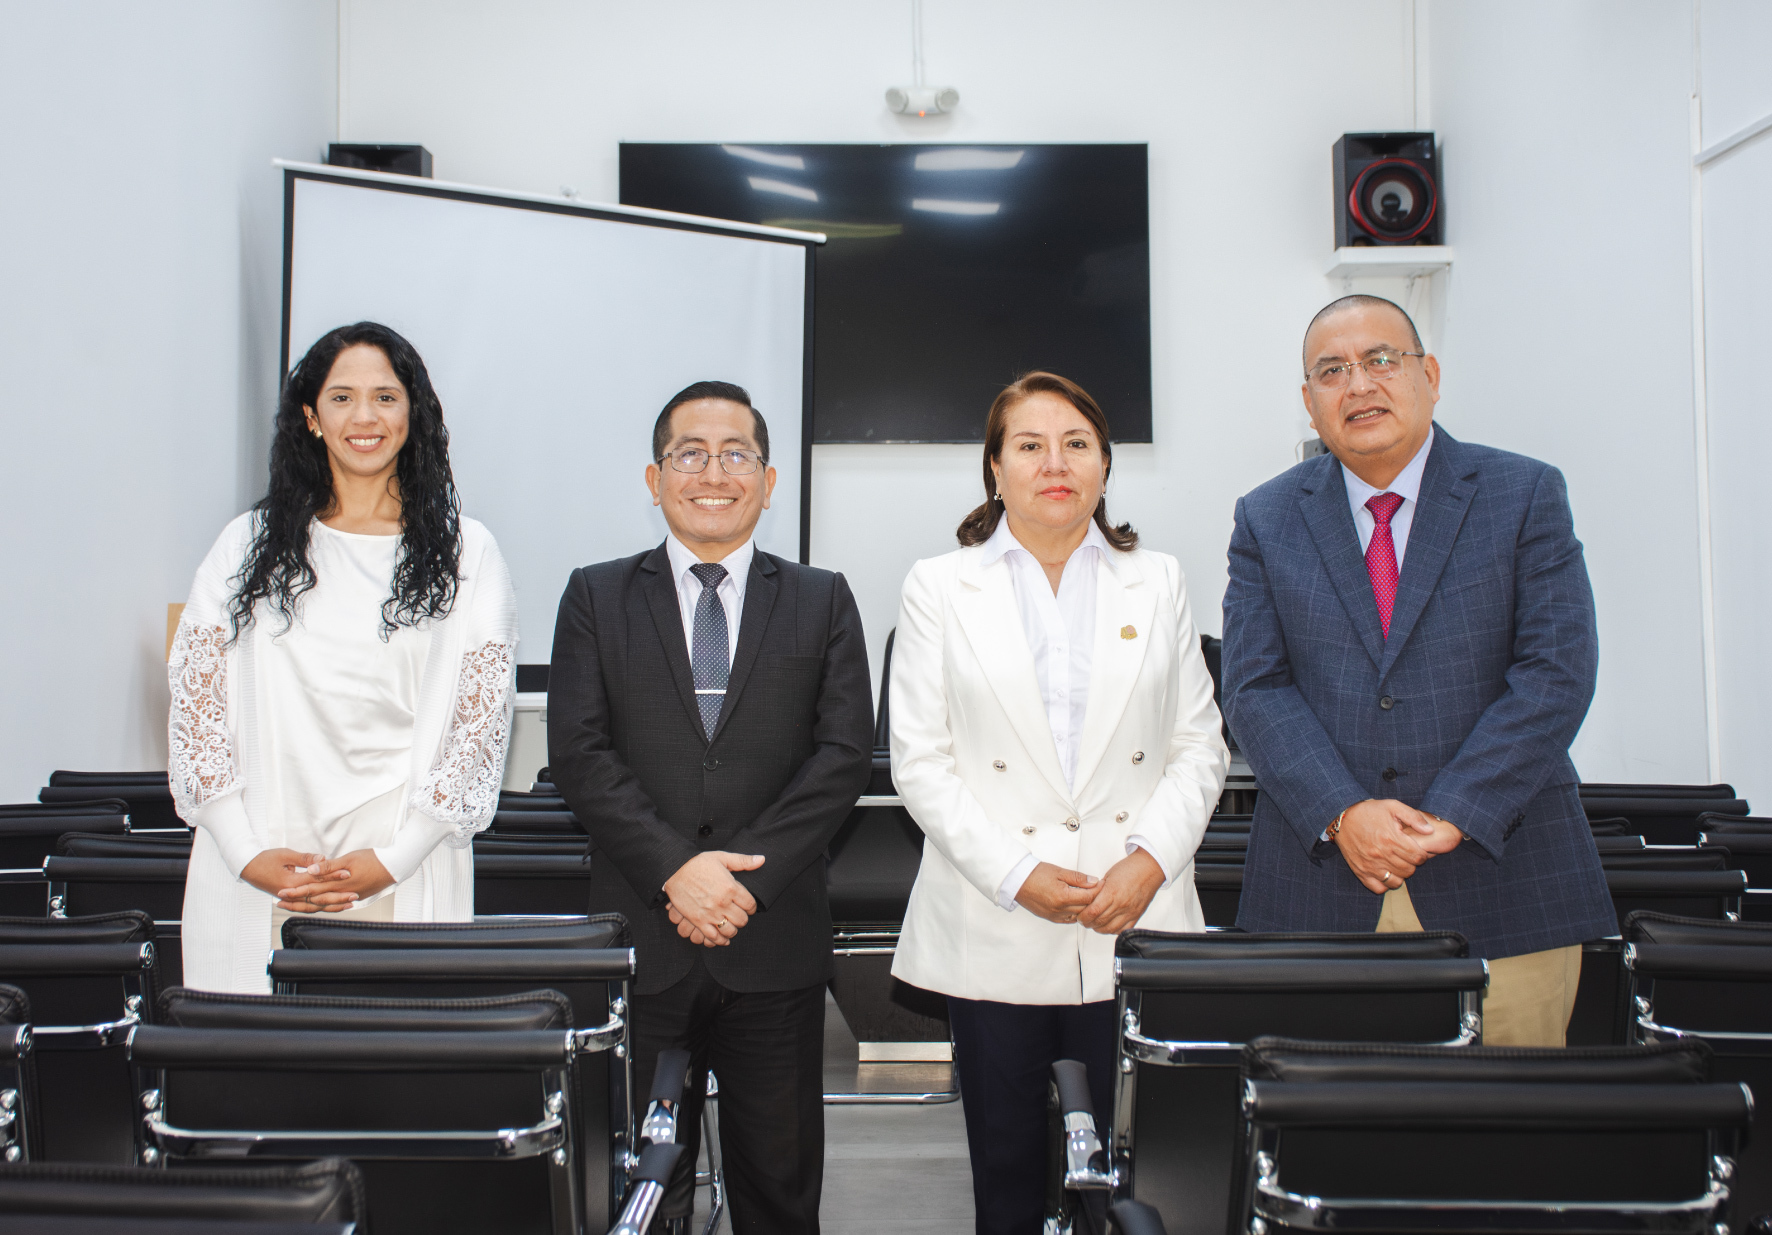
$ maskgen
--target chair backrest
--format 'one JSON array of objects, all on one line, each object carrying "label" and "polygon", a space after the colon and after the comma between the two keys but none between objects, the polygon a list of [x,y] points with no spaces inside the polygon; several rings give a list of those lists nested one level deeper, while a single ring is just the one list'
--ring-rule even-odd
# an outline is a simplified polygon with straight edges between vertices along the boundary
[{"label": "chair backrest", "polygon": [[[1478,1048],[1456,1051],[1363,1044],[1328,1044],[1264,1039],[1250,1045],[1244,1059],[1246,1135],[1253,1151],[1239,1219],[1286,1229],[1359,1227],[1375,1220],[1397,1229],[1482,1230],[1502,1213],[1519,1229],[1578,1231],[1629,1230],[1644,1205],[1663,1206],[1658,1229],[1700,1235],[1727,1212],[1730,1168],[1713,1165],[1717,1157],[1730,1158],[1751,1118],[1751,1101],[1742,1086],[1708,1081],[1708,1053],[1700,1045],[1552,1050]],[[1396,1171],[1396,1154],[1409,1156],[1409,1170]]]},{"label": "chair backrest", "polygon": [[168,858],[187,861],[194,841],[190,834],[162,833],[129,833],[119,829],[115,832],[97,833],[85,830],[65,832],[57,838],[54,845],[54,856],[71,857],[136,858]]},{"label": "chair backrest", "polygon": [[50,911],[52,916],[87,916],[139,910],[158,922],[181,920],[188,858],[182,857],[79,857],[52,855],[45,860],[44,871],[50,885]]},{"label": "chair backrest", "polygon": [[1630,819],[1624,817],[1602,818],[1594,818],[1589,816],[1590,832],[1596,837],[1610,836],[1634,835]]},{"label": "chair backrest", "polygon": [[1755,918],[1765,916],[1754,912],[1756,897],[1772,887],[1772,828],[1724,828],[1713,830],[1708,828],[1699,834],[1700,849],[1724,849],[1729,855],[1731,865],[1743,870],[1746,874],[1751,895],[1744,907],[1744,917]]},{"label": "chair backrest", "polygon": [[1485,961],[1469,958],[1466,940],[1451,932],[1346,935],[1219,932],[1186,935],[1136,930],[1121,937],[1116,962],[1121,1033],[1111,1155],[1122,1176],[1118,1195],[1150,1202],[1165,1214],[1173,1235],[1224,1235],[1237,1207],[1242,1147],[1237,1138],[1241,1047],[1252,1038],[1281,1031],[1330,1039],[1429,1042],[1471,1041],[1479,1031],[1481,994],[1488,980]]},{"label": "chair backrest", "polygon": [[43,1133],[32,1149],[32,1157],[125,1164],[133,1159],[134,1095],[123,1044],[136,1022],[151,1017],[155,995],[161,984],[154,922],[141,913],[116,913],[84,918],[0,918],[0,979],[28,995],[38,1098],[36,1123]]},{"label": "chair backrest", "polygon": [[89,813],[53,812],[40,807],[41,814],[0,816],[0,868],[41,868],[43,860],[55,851],[59,839],[65,834],[78,833],[122,836],[127,830],[127,817],[120,813]]},{"label": "chair backrest", "polygon": [[1609,854],[1644,852],[1647,844],[1641,836],[1618,833],[1601,833],[1596,831],[1593,836],[1596,849],[1603,857]]},{"label": "chair backrest", "polygon": [[460,1032],[564,1031],[571,1028],[571,1003],[557,991],[542,989],[510,995],[463,999],[352,998],[323,996],[245,995],[205,991],[180,987],[161,994],[156,1023],[187,1028],[391,1032],[450,1030]]},{"label": "chair backrest", "polygon": [[488,830],[494,833],[535,834],[576,837],[581,843],[588,839],[588,834],[576,816],[561,803],[559,809],[522,808],[518,809],[502,809],[495,814]]},{"label": "chair backrest", "polygon": [[0,1216],[34,1215],[59,1219],[112,1218],[143,1222],[241,1222],[339,1226],[364,1222],[368,1210],[363,1175],[345,1159],[329,1158],[295,1167],[277,1168],[146,1171],[133,1167],[36,1163],[0,1166]]},{"label": "chair backrest", "polygon": [[924,834],[901,804],[871,804],[864,801],[851,810],[828,846],[827,886],[832,919],[838,927],[901,926],[921,862]]},{"label": "chair backrest", "polygon": [[517,853],[476,852],[474,867],[474,902],[477,914],[489,915],[555,914],[560,915],[582,914],[591,901],[591,851],[583,844],[579,852],[566,854],[521,852]]},{"label": "chair backrest", "polygon": [[1229,928],[1235,925],[1240,903],[1244,869],[1243,863],[1228,859],[1221,862],[1196,862],[1193,875],[1196,892],[1201,902],[1204,924],[1209,927]]},{"label": "chair backrest", "polygon": [[626,1178],[612,1168],[611,1144],[618,1136],[625,1147],[633,1146],[632,1081],[624,1017],[634,956],[627,921],[617,913],[559,921],[515,921],[496,923],[349,923],[315,917],[289,919],[283,926],[284,949],[272,953],[269,971],[278,991],[347,997],[466,998],[519,994],[546,987],[567,997],[582,1049],[602,1051],[605,1067],[588,1060],[575,1070],[576,1109],[582,1122],[579,1170],[586,1212],[594,1216],[618,1213]]},{"label": "chair backrest", "polygon": [[1749,812],[1748,803],[1736,797],[1730,785],[1693,786],[1661,785],[1583,784],[1580,788],[1580,801],[1590,820],[1624,817],[1630,821],[1632,831],[1639,831],[1652,843],[1691,844],[1696,837],[1699,816],[1709,813],[1745,817]]},{"label": "chair backrest", "polygon": [[[1715,1051],[1714,1078],[1745,1083],[1761,1102],[1772,1102],[1772,923],[1706,921],[1634,912],[1627,921],[1625,954],[1634,1035],[1637,1041],[1698,1041]],[[1757,1213],[1772,1208],[1772,1144],[1750,1143],[1739,1153],[1734,1229]]]},{"label": "chair backrest", "polygon": [[127,803],[133,827],[174,828],[185,826],[176,813],[166,773],[87,773],[59,771],[52,774],[50,784],[39,791],[39,802],[45,804],[87,803],[120,799]]},{"label": "chair backrest", "polygon": [[1739,870],[1633,870],[1605,868],[1604,873],[1616,912],[1621,934],[1626,920],[1633,911],[1644,910],[1681,916],[1726,920],[1730,914],[1739,912],[1742,895],[1747,886],[1745,874]]},{"label": "chair backrest", "polygon": [[[148,1164],[189,1163],[225,1158],[264,1162],[340,1155],[358,1164],[366,1182],[369,1228],[378,1231],[494,1230],[532,1235],[572,1235],[581,1228],[583,1194],[579,1171],[573,1036],[556,1028],[515,1030],[462,1028],[447,1007],[432,1008],[423,1025],[388,1029],[385,1003],[352,1009],[335,1000],[323,1010],[332,1027],[260,1027],[265,1012],[240,1010],[256,1027],[141,1026],[130,1038],[130,1060],[141,1072],[141,1158]],[[465,1011],[467,1024],[478,1025],[486,1011],[476,1007]],[[543,1000],[536,1015],[554,1019],[560,1010]]]},{"label": "chair backrest", "polygon": [[1607,870],[1680,871],[1721,871],[1735,868],[1730,851],[1720,845],[1705,847],[1694,845],[1668,845],[1620,850],[1610,849],[1600,851],[1601,866]]}]

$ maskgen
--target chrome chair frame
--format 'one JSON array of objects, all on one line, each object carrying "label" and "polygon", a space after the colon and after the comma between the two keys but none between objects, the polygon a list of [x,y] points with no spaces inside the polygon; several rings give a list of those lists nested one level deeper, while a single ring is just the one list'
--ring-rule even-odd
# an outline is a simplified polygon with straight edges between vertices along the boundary
[{"label": "chrome chair frame", "polygon": [[[1276,1225],[1287,1230],[1387,1232],[1432,1230],[1471,1235],[1511,1235],[1522,1232],[1592,1235],[1719,1235],[1729,1229],[1725,1221],[1735,1166],[1723,1139],[1714,1129],[1707,1132],[1708,1186],[1702,1196],[1674,1202],[1529,1201],[1331,1197],[1291,1193],[1279,1182],[1281,1130],[1253,1116],[1259,1082],[1245,1081],[1243,1107],[1254,1171],[1250,1186],[1248,1235],[1269,1235]],[[1753,1099],[1742,1086],[1750,1111]]]},{"label": "chrome chair frame", "polygon": [[[609,1049],[625,1039],[626,1023],[618,1014],[607,1025],[588,1030],[524,1031],[500,1036],[545,1039],[564,1032],[559,1063],[539,1068],[539,1120],[523,1127],[380,1130],[345,1129],[293,1130],[182,1128],[166,1121],[164,1093],[169,1065],[162,1061],[143,1064],[136,1060],[141,1027],[132,1029],[126,1042],[138,1069],[141,1113],[137,1135],[141,1165],[163,1169],[173,1162],[341,1157],[356,1161],[401,1160],[511,1161],[545,1157],[555,1235],[581,1235],[585,1217],[577,1164],[572,1095],[577,1092],[575,1072],[580,1056]],[[449,1034],[470,1049],[475,1034]],[[291,1070],[316,1066],[311,1062],[293,1062]],[[159,1034],[179,1034],[180,1029],[149,1029]],[[352,1035],[314,1035],[375,1038],[368,1033]]]},{"label": "chrome chair frame", "polygon": [[[1073,1191],[1106,1190],[1113,1201],[1134,1200],[1136,1144],[1135,1127],[1139,1063],[1179,1068],[1240,1066],[1244,1042],[1166,1040],[1150,1038],[1142,1032],[1143,991],[1123,984],[1126,962],[1137,958],[1114,958],[1119,1034],[1110,1148],[1104,1156],[1098,1158],[1099,1134],[1091,1118],[1087,1128],[1071,1129],[1072,1115],[1066,1121],[1065,1188]],[[1483,990],[1458,991],[1458,1035],[1433,1045],[1460,1047],[1481,1044]],[[1048,1220],[1053,1231],[1068,1232],[1070,1215],[1061,1200],[1060,1212]],[[1481,961],[1485,990],[1489,974],[1488,961]]]}]

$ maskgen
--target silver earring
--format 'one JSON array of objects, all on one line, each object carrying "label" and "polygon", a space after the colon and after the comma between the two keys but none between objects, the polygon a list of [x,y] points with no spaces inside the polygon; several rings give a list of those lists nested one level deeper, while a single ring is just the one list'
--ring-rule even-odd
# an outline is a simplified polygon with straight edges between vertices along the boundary
[{"label": "silver earring", "polygon": [[317,438],[323,439],[323,431],[317,426],[315,426],[312,431],[314,436]]},{"label": "silver earring", "polygon": [[1002,500],[1000,490],[994,494],[994,500],[1001,502]]}]

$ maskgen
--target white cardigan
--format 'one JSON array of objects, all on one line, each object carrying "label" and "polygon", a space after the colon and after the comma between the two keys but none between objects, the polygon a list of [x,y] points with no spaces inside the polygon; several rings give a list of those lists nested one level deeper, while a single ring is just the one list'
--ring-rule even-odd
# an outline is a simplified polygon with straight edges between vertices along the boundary
[{"label": "white cardigan", "polygon": [[[281,628],[281,617],[261,606],[252,624],[232,643],[227,609],[253,535],[252,514],[230,521],[198,570],[170,655],[169,779],[179,813],[195,830],[183,911],[182,941],[185,985],[205,989],[252,993],[269,991],[267,965],[274,898],[238,878],[256,854],[282,843],[268,834],[259,738],[266,702],[257,689],[256,665],[265,642]],[[446,825],[451,832],[393,893],[396,921],[471,920],[473,913],[471,836],[488,825],[496,809],[514,701],[515,600],[508,570],[491,534],[475,520],[463,518],[459,590],[451,613],[431,623],[432,636],[420,686],[409,778],[408,816],[399,827]]]},{"label": "white cardigan", "polygon": [[963,998],[1022,1004],[1073,1004],[1113,999],[1113,937],[1042,919],[1023,908],[1009,913],[995,902],[1001,882],[1026,855],[1098,877],[1126,855],[1127,837],[1139,834],[1174,877],[1155,897],[1137,925],[1164,930],[1203,930],[1203,917],[1193,883],[1193,858],[1229,771],[1220,718],[1189,610],[1184,578],[1173,556],[1142,550],[1104,553],[1099,568],[1090,690],[1074,791],[1065,784],[1005,560],[983,567],[980,547],[917,562],[904,585],[891,669],[891,752],[895,787],[928,839],[891,972],[909,984]]}]

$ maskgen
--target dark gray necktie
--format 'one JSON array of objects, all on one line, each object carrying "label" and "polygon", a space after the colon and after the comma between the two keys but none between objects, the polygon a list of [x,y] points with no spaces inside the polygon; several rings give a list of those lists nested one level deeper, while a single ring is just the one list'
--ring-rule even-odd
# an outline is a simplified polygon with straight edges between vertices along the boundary
[{"label": "dark gray necktie", "polygon": [[689,569],[704,586],[695,608],[691,654],[693,677],[697,700],[706,735],[711,738],[723,705],[729,676],[729,637],[726,611],[717,593],[718,584],[727,576],[726,568],[720,564],[700,563]]}]

